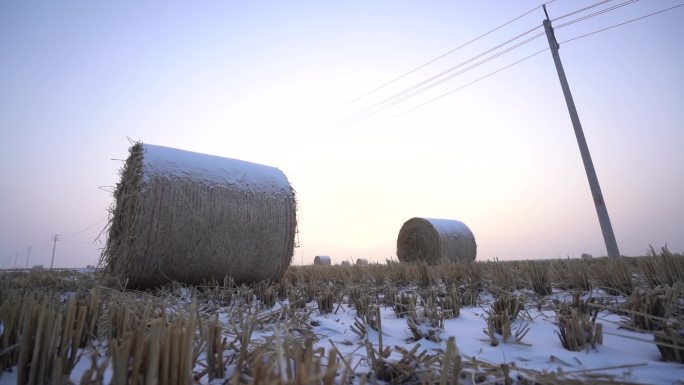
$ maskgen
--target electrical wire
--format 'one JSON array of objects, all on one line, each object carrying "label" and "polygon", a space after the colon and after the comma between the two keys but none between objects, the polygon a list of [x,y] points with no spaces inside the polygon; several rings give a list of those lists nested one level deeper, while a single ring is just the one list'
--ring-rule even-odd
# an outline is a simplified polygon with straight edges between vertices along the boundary
[{"label": "electrical wire", "polygon": [[[351,122],[355,122],[382,111],[414,96],[432,88],[465,72],[460,71],[443,79],[437,80],[461,67],[506,45],[534,31],[542,26],[539,25],[496,46],[423,81],[403,90],[368,107],[336,124],[333,129],[346,126]],[[351,100],[315,118],[314,121],[319,119],[344,107],[399,80],[472,43],[542,7],[538,6],[479,36],[454,49],[431,60]],[[567,22],[556,27],[558,29],[614,10],[634,3],[640,0],[629,0],[624,2]],[[608,3],[613,0],[604,0],[598,2],[555,18],[554,21],[568,17]],[[473,66],[467,68],[468,71],[501,55],[497,54]],[[520,44],[502,52],[502,54],[520,46]],[[532,41],[543,34],[543,33],[533,36]],[[418,88],[427,84],[427,86],[419,89]],[[545,5],[551,3],[551,1],[543,4]],[[522,43],[528,43],[529,39]],[[410,92],[417,89],[417,92]]]},{"label": "electrical wire", "polygon": [[498,73],[510,68],[516,65],[532,58],[550,49],[549,48],[545,48],[521,59],[510,64],[500,68],[488,74],[474,80],[459,87],[449,91],[429,100],[415,106],[407,110],[393,116],[388,119],[381,122],[378,124],[380,125],[384,124],[397,118],[413,111],[417,109],[461,90],[472,85],[477,83]]},{"label": "electrical wire", "polygon": [[355,115],[339,123],[339,125],[332,128],[335,129],[343,128],[381,112],[430,89],[480,66],[509,52],[522,46],[546,34],[543,32],[528,38],[528,39],[480,61],[464,69],[425,86],[397,100],[386,102],[382,105],[372,110],[367,109],[357,115]]},{"label": "electrical wire", "polygon": [[646,15],[625,21],[608,27],[604,28],[585,34],[578,36],[559,42],[559,44],[563,44],[572,41],[580,39],[589,36],[602,32],[636,21],[668,11],[679,7],[684,6],[684,3],[681,3],[674,6],[651,13]]},{"label": "electrical wire", "polygon": [[[325,112],[301,124],[295,126],[282,133],[281,136],[292,133],[292,131],[299,130],[310,125],[315,122],[344,108],[404,78],[444,58],[465,47],[470,45],[491,34],[530,14],[545,5],[555,2],[557,0],[549,0],[511,19],[468,41],[398,76],[388,81]],[[263,145],[263,141],[249,149],[253,150]],[[415,86],[420,87],[422,84]],[[374,106],[368,108],[374,108]],[[540,26],[533,29],[539,28]],[[405,91],[410,92],[411,90]]]},{"label": "electrical wire", "polygon": [[[507,40],[481,53],[442,72],[390,96],[344,119],[330,128],[332,130],[343,128],[383,111],[397,104],[458,76],[529,42],[543,35],[543,32],[533,36],[526,40],[477,63],[463,70],[445,77],[448,74],[462,67],[523,37],[541,27],[540,25]],[[624,2],[581,17],[560,25],[556,29],[564,27],[614,10],[639,1],[640,0],[629,0]],[[561,16],[555,20],[561,19],[607,3],[613,0],[605,0]]]},{"label": "electrical wire", "polygon": [[556,0],[550,0],[523,13],[488,31],[454,48],[392,79],[338,106],[333,108],[322,114],[303,124],[303,126],[310,124],[347,106],[396,82],[428,66],[481,39],[506,26],[516,21],[542,7],[542,5],[546,5],[554,2]]},{"label": "electrical wire", "polygon": [[[543,35],[543,32],[487,58],[463,70],[440,79],[439,78],[463,65],[494,51],[526,35],[540,27],[538,26],[504,42],[472,58],[426,80],[408,88],[365,109],[351,116],[332,126],[329,130],[334,130],[347,127],[394,106],[400,103],[432,88],[479,66],[527,43]],[[578,18],[555,27],[555,29],[561,28],[620,8],[634,3],[640,0],[629,0],[624,2]],[[583,8],[584,11],[606,3],[609,1],[603,1],[594,4],[588,7]],[[576,14],[583,10],[578,10],[561,16],[561,18]],[[425,84],[429,84],[412,92],[411,91]]]},{"label": "electrical wire", "polygon": [[[424,106],[463,89],[469,86],[479,82],[487,78],[532,58],[537,55],[550,49],[549,48],[545,48],[517,61],[479,78],[429,100],[415,106],[407,110],[393,116],[377,124],[381,125],[400,117]],[[585,34],[581,35],[559,42],[559,44],[563,44],[615,28],[629,23],[647,18],[679,7],[684,6],[684,2],[673,6],[635,18]]]},{"label": "electrical wire", "polygon": [[82,234],[97,227],[97,226],[101,226],[105,224],[106,220],[101,218],[94,222],[84,227],[82,226],[77,230],[73,232],[60,235],[62,240],[73,238]]},{"label": "electrical wire", "polygon": [[[390,96],[356,113],[351,115],[338,124],[344,124],[349,121],[355,120],[362,116],[375,113],[374,111],[381,111],[385,109],[384,105],[394,106],[395,105],[392,101],[435,80],[435,82],[415,92],[411,93],[409,97],[414,96],[441,83],[470,70],[511,50],[529,42],[543,35],[544,32],[538,34],[489,58],[479,62],[475,65],[469,67],[464,71],[460,71],[455,75],[453,74],[441,80],[436,80],[458,69],[521,38],[542,27],[542,25],[538,25],[485,51],[478,54],[429,78]],[[407,96],[399,100],[401,101],[406,100]]]},{"label": "electrical wire", "polygon": [[572,20],[568,22],[558,25],[553,28],[559,29],[575,23],[583,21],[594,17],[620,8],[637,2],[640,0],[629,0],[624,2],[601,10],[588,15],[583,16]]},{"label": "electrical wire", "polygon": [[553,22],[579,13],[580,13],[593,8],[607,3],[613,1],[611,0],[605,0],[598,2],[588,6],[568,13],[550,20]]}]

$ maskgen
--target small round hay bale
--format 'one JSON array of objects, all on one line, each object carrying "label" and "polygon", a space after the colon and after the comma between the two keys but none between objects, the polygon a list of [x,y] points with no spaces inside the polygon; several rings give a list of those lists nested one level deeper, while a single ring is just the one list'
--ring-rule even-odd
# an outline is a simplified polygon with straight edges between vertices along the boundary
[{"label": "small round hay bale", "polygon": [[314,261],[314,265],[321,265],[330,266],[331,264],[331,258],[328,256],[320,255],[322,256],[315,256]]},{"label": "small round hay bale", "polygon": [[173,280],[193,285],[209,280],[221,281],[228,275],[237,283],[267,280],[277,281],[282,277],[291,262],[296,226],[296,204],[294,192],[284,174],[275,168],[242,161],[147,144],[135,143],[130,149],[130,154],[121,172],[121,180],[115,189],[107,242],[101,256],[101,263],[109,273],[131,288],[143,288],[157,286]]},{"label": "small round hay bale", "polygon": [[343,261],[339,264],[342,266],[349,266],[351,265],[349,261]]},{"label": "small round hay bale", "polygon": [[437,264],[443,262],[452,262],[473,261],[476,257],[476,243],[472,231],[463,223],[456,220],[420,218],[412,218],[405,222],[399,232],[397,243],[397,257],[402,262],[425,262],[429,264]]},{"label": "small round hay bale", "polygon": [[357,258],[356,263],[356,265],[368,265],[369,263],[367,259],[365,258]]}]

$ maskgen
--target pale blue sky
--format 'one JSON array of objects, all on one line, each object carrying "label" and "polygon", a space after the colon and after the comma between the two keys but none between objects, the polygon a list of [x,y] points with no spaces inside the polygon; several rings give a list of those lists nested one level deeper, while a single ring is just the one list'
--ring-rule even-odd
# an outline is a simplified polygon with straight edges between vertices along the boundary
[{"label": "pale blue sky", "polygon": [[[0,267],[25,263],[26,247],[32,247],[30,264],[50,264],[51,234],[65,234],[57,246],[55,266],[82,266],[96,263],[101,245],[91,243],[104,224],[121,161],[127,156],[128,138],[276,166],[285,172],[299,196],[300,248],[295,250],[295,262],[311,262],[316,254],[332,255],[334,261],[361,256],[380,261],[394,255],[396,236],[403,222],[414,216],[454,218],[469,224],[479,243],[479,259],[578,257],[583,251],[602,256],[605,250],[579,153],[549,51],[392,121],[386,119],[548,46],[544,36],[448,82],[351,126],[337,124],[348,116],[542,23],[541,9],[374,94],[307,126],[303,123],[539,5],[540,1],[303,1],[103,2],[5,1],[0,4],[0,176],[4,182],[0,195]],[[684,127],[684,44],[684,6],[671,11],[562,45],[560,51],[623,255],[642,255],[649,244],[684,251]],[[644,0],[556,31],[560,41],[675,5],[680,1]],[[597,1],[557,0],[547,6],[552,19]],[[582,15],[559,20],[556,25]]]}]

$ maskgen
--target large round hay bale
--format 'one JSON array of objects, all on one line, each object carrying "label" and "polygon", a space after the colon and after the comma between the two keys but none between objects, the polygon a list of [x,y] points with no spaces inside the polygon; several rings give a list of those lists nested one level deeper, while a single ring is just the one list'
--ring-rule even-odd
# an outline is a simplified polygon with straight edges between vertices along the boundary
[{"label": "large round hay bale", "polygon": [[314,265],[323,265],[330,266],[331,264],[331,258],[328,256],[321,255],[319,256],[315,256],[314,261]]},{"label": "large round hay bale", "polygon": [[431,264],[436,264],[444,262],[474,261],[476,257],[476,243],[472,231],[463,223],[456,220],[421,218],[412,218],[405,222],[399,232],[397,243],[397,258],[403,262],[425,262]]},{"label": "large round hay bale", "polygon": [[356,263],[356,265],[368,265],[369,263],[367,259],[365,258],[357,258]]},{"label": "large round hay bale", "polygon": [[194,285],[212,279],[219,281],[229,275],[238,283],[280,279],[291,262],[296,228],[296,204],[294,192],[284,174],[276,168],[242,161],[147,144],[136,143],[131,148],[115,191],[107,242],[100,261],[108,271],[129,287],[140,288],[156,286],[174,280]]}]

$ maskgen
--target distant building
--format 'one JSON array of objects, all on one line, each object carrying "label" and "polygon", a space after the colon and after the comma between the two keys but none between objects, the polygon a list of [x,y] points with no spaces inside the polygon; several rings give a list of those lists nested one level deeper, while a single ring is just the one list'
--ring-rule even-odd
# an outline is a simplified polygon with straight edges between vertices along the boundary
[{"label": "distant building", "polygon": [[583,253],[581,256],[582,259],[587,260],[592,259],[592,255],[587,253]]},{"label": "distant building", "polygon": [[44,266],[42,264],[40,265],[33,265],[31,268],[31,270],[44,270]]}]

